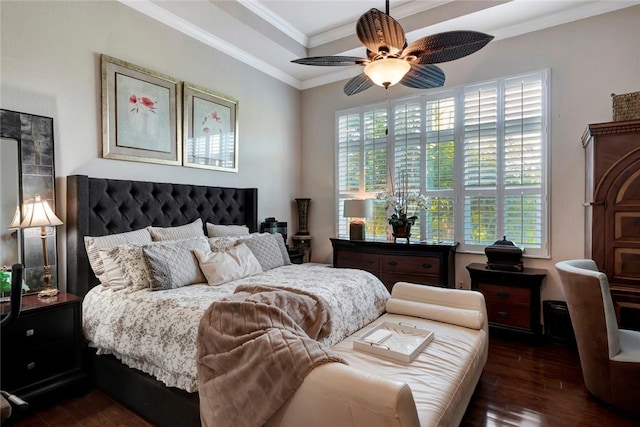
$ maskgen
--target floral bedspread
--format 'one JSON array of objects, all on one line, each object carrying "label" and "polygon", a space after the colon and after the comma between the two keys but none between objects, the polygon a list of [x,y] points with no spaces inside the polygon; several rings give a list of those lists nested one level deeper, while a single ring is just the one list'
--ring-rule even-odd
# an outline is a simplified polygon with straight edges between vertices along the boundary
[{"label": "floral bedspread", "polygon": [[233,293],[237,285],[250,284],[301,289],[322,297],[327,303],[332,313],[333,324],[331,334],[321,342],[331,347],[383,314],[389,294],[383,284],[373,275],[365,271],[348,269],[335,269],[323,265],[303,264],[279,267],[261,274],[227,283],[219,286],[195,285],[161,291],[138,290],[134,291],[116,291],[96,285],[86,296],[83,303],[83,329],[90,346],[96,348],[98,354],[112,354],[128,366],[144,371],[168,386],[177,387],[190,392],[197,392],[196,345],[197,328],[201,317],[212,302]]}]

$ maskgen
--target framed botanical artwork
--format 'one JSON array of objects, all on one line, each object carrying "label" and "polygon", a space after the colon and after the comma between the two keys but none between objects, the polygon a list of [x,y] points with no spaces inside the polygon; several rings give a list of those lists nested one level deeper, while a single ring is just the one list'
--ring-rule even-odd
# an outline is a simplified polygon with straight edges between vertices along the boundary
[{"label": "framed botanical artwork", "polygon": [[238,172],[238,101],[234,99],[197,86],[189,83],[184,83],[183,92],[184,99],[183,162],[184,166],[210,169],[231,172]]},{"label": "framed botanical artwork", "polygon": [[181,120],[182,90],[180,82],[176,79],[106,55],[101,55],[102,75],[103,158],[177,165],[182,164],[182,125]]}]

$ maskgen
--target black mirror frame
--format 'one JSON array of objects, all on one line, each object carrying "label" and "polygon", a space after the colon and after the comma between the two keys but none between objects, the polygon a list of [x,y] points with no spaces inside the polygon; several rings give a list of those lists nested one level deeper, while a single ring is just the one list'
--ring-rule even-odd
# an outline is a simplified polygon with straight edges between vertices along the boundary
[{"label": "black mirror frame", "polygon": [[[21,203],[34,199],[36,193],[41,195],[42,199],[48,201],[51,207],[55,213],[55,182],[53,118],[8,110],[0,109],[0,137],[18,140],[19,151],[20,183],[19,193]],[[20,250],[24,267],[24,280],[30,288],[29,293],[36,292],[44,286],[43,279],[44,271],[42,253],[42,244],[39,231],[27,234],[22,230],[22,244]],[[58,283],[57,235],[55,227],[49,227],[48,232],[48,241],[49,263],[51,267],[51,286],[58,288]]]}]

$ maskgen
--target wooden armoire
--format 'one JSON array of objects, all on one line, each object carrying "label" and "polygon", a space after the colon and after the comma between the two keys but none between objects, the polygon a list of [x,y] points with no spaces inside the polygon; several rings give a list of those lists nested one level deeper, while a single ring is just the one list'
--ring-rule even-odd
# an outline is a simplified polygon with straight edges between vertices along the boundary
[{"label": "wooden armoire", "polygon": [[586,192],[585,253],[586,257],[595,260],[599,269],[607,274],[620,327],[630,329],[640,330],[640,120],[590,124],[583,135],[582,144],[586,151]]}]

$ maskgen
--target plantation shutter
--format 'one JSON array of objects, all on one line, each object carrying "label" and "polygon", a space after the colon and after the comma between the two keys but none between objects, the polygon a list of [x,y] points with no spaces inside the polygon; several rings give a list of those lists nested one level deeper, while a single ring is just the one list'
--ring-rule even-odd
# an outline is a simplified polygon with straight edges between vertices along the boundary
[{"label": "plantation shutter", "polygon": [[539,73],[505,80],[504,99],[504,209],[503,219],[505,235],[516,244],[523,245],[529,251],[542,248],[543,222],[543,159],[542,141],[544,129],[542,117],[543,102],[542,97],[543,80]]},{"label": "plantation shutter", "polygon": [[470,247],[480,248],[495,242],[497,229],[496,217],[498,212],[497,197],[498,162],[498,90],[496,81],[485,84],[472,86],[465,88],[464,95],[463,177],[464,195],[464,243]]},{"label": "plantation shutter", "polygon": [[337,177],[339,214],[337,219],[338,229],[338,235],[343,236],[348,235],[348,223],[347,219],[342,217],[343,208],[345,199],[349,199],[359,192],[361,176],[361,138],[363,134],[361,129],[362,119],[361,113],[357,112],[352,112],[340,115],[337,117],[337,144],[338,158]]},{"label": "plantation shutter", "polygon": [[455,197],[454,191],[455,175],[455,97],[453,93],[447,92],[437,99],[426,101],[426,131],[425,154],[425,187],[422,193],[428,197],[425,213],[425,239],[431,242],[455,241],[454,217]]}]

